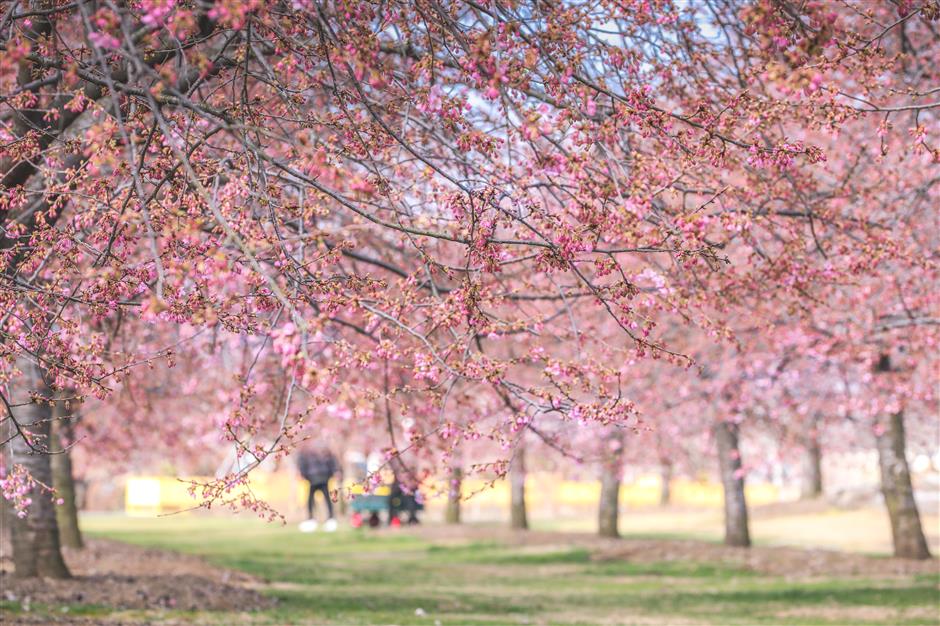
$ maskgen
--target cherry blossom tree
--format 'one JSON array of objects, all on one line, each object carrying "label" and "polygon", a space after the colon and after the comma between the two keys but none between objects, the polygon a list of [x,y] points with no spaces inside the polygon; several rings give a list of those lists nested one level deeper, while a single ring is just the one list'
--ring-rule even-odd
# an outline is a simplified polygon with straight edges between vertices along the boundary
[{"label": "cherry blossom tree", "polygon": [[[769,306],[814,314],[832,285],[882,279],[891,267],[917,265],[903,245],[911,230],[886,228],[880,212],[907,187],[905,165],[935,166],[934,100],[937,2],[880,3],[868,9],[780,1],[679,3],[663,0],[620,3],[374,2],[142,0],[136,3],[13,1],[0,8],[0,154],[2,383],[10,447],[3,490],[20,504],[28,533],[18,544],[52,564],[58,551],[48,486],[50,405],[63,388],[110,405],[136,369],[174,364],[183,329],[243,346],[232,383],[221,390],[221,432],[251,462],[197,491],[209,503],[227,500],[253,466],[288,453],[298,424],[335,419],[337,384],[374,409],[363,420],[388,435],[386,458],[427,475],[440,439],[488,436],[507,443],[518,468],[525,440],[544,418],[610,425],[633,417],[636,405],[624,394],[621,364],[631,359],[667,361],[679,370],[703,365],[659,330],[682,324],[716,341],[731,342],[755,300],[764,324]],[[896,160],[884,185],[866,189],[842,143],[862,137],[843,128],[885,133],[866,142]],[[875,318],[901,332],[926,318],[890,310]],[[930,175],[920,178],[921,198],[906,210],[918,214],[935,194]],[[914,119],[903,131],[892,124],[902,116]],[[58,564],[40,573],[64,575]],[[505,476],[509,462],[490,466]]]}]

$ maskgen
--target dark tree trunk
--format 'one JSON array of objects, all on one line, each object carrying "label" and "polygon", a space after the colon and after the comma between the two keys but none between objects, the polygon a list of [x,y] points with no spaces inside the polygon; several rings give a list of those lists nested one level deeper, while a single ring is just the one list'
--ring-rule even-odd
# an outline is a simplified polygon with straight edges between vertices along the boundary
[{"label": "dark tree trunk", "polygon": [[50,456],[53,485],[58,498],[64,500],[61,505],[56,506],[56,512],[60,541],[63,546],[80,549],[84,546],[78,520],[78,513],[76,501],[76,492],[70,451],[65,448],[73,442],[73,430],[72,417],[65,408],[66,402],[60,400],[56,405],[56,418],[51,425],[51,450],[63,452]]},{"label": "dark tree trunk", "polygon": [[17,578],[29,578],[38,576],[38,564],[36,556],[32,549],[35,537],[31,534],[26,520],[18,518],[15,511],[11,510],[8,517],[12,521],[10,531],[14,571],[12,575]]},{"label": "dark tree trunk", "polygon": [[823,494],[821,463],[821,449],[818,440],[814,435],[806,439],[804,454],[801,483],[801,489],[800,498],[804,500],[819,498]]},{"label": "dark tree trunk", "polygon": [[[38,576],[53,578],[66,578],[70,575],[61,554],[55,504],[50,493],[35,485],[30,495],[31,501],[25,518],[15,520],[12,530],[13,546],[14,575],[19,578]],[[24,433],[31,439],[32,446],[21,436],[16,436],[10,444],[14,461],[24,466],[35,480],[47,486],[52,486],[52,474],[49,454],[44,452],[49,449],[50,425],[53,417],[52,404],[53,392],[45,384],[37,367],[21,359],[18,365],[24,373],[22,384],[23,391],[15,401],[24,404],[15,410],[16,419]],[[38,392],[46,401],[29,402],[28,391]]]},{"label": "dark tree trunk", "polygon": [[598,534],[603,537],[619,538],[619,495],[621,483],[622,459],[622,435],[618,432],[607,438],[607,444],[611,447],[601,465],[601,488],[598,515]]},{"label": "dark tree trunk", "polygon": [[673,472],[673,464],[667,461],[663,461],[660,466],[661,478],[661,485],[659,502],[660,506],[668,506],[671,502],[671,483]]},{"label": "dark tree trunk", "polygon": [[509,476],[511,495],[510,511],[511,515],[510,524],[512,529],[528,530],[528,525],[525,495],[526,470],[525,463],[525,447],[520,443],[510,464]]},{"label": "dark tree trunk", "polygon": [[[918,509],[915,501],[912,482],[906,456],[906,446],[903,413],[900,411],[890,416],[884,430],[876,439],[881,477],[882,491],[891,524],[894,550],[895,556],[903,558],[924,559],[931,557],[922,527]],[[889,354],[885,353],[881,355],[874,368],[876,374],[885,375],[895,371]]]},{"label": "dark tree trunk", "polygon": [[[0,494],[0,548],[13,545],[12,528],[15,522],[16,514],[12,503]],[[0,458],[0,463],[6,463],[6,458]],[[0,449],[4,453],[7,451]]]},{"label": "dark tree trunk", "polygon": [[452,467],[449,479],[449,484],[448,499],[445,514],[445,522],[448,524],[459,524],[461,521],[461,495],[462,469],[459,467]]},{"label": "dark tree trunk", "polygon": [[751,543],[749,532],[748,513],[744,490],[744,478],[740,471],[742,466],[737,425],[722,421],[715,428],[715,432],[724,497],[725,521],[725,543],[730,546],[749,547]]},{"label": "dark tree trunk", "polygon": [[882,491],[890,519],[895,557],[919,559],[928,559],[930,555],[914,496],[910,473],[906,457],[903,414],[899,412],[890,417],[885,432],[877,438],[877,445],[881,475]]}]

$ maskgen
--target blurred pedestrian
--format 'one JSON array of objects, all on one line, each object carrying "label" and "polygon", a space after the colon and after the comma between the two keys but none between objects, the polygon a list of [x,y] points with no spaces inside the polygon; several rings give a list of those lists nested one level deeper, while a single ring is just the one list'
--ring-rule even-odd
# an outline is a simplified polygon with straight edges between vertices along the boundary
[{"label": "blurred pedestrian", "polygon": [[337,525],[333,511],[333,504],[330,497],[328,484],[330,479],[338,474],[339,468],[336,458],[325,445],[307,447],[301,450],[298,459],[298,468],[301,475],[309,484],[307,503],[308,518],[299,525],[301,532],[314,532],[318,527],[314,512],[315,496],[317,492],[322,492],[327,511],[327,518],[323,527],[326,532],[336,531]]}]

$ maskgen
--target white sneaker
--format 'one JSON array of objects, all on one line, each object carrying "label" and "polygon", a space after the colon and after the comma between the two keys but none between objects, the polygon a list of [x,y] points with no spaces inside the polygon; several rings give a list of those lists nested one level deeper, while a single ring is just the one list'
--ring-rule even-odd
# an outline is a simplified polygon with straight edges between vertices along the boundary
[{"label": "white sneaker", "polygon": [[337,527],[337,522],[334,518],[330,518],[325,522],[323,527],[325,532],[332,532],[336,531]]},{"label": "white sneaker", "polygon": [[301,532],[308,533],[315,532],[318,527],[318,522],[314,519],[309,519],[304,521],[299,524],[299,529]]}]

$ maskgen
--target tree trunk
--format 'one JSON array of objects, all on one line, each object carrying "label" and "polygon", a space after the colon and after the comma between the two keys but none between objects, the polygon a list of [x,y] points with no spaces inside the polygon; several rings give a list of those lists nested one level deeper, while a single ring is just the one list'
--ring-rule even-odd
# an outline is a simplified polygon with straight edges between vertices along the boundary
[{"label": "tree trunk", "polygon": [[609,448],[601,465],[601,488],[598,515],[598,534],[603,537],[619,538],[619,495],[621,483],[622,459],[622,434],[618,431],[605,439]]},{"label": "tree trunk", "polygon": [[346,493],[342,484],[338,479],[337,492],[337,500],[335,504],[335,509],[337,517],[344,518],[347,514],[348,510]]},{"label": "tree trunk", "polygon": [[462,469],[459,467],[453,467],[450,474],[449,483],[448,499],[445,514],[445,522],[448,524],[459,524],[461,521],[461,495]]},{"label": "tree trunk", "polygon": [[621,482],[619,472],[605,465],[601,475],[601,486],[598,523],[598,534],[603,537],[619,538],[618,522],[619,516],[619,494]]},{"label": "tree trunk", "polygon": [[528,524],[525,497],[525,482],[526,478],[525,457],[525,447],[520,443],[510,464],[509,476],[511,495],[511,503],[510,508],[511,516],[510,525],[512,529],[528,530]]},{"label": "tree trunk", "polygon": [[60,454],[53,454],[50,459],[53,485],[58,497],[64,502],[56,507],[56,512],[60,541],[63,546],[80,549],[84,547],[78,519],[75,484],[70,451],[65,448],[73,442],[73,427],[70,412],[66,410],[65,401],[60,400],[56,405],[56,419],[51,424],[51,448],[55,451],[63,450]]},{"label": "tree trunk", "polygon": [[821,449],[818,440],[815,436],[807,437],[805,448],[805,452],[803,462],[800,498],[804,500],[819,498],[823,494],[821,463]]},{"label": "tree trunk", "polygon": [[667,461],[663,461],[660,466],[661,480],[661,485],[659,501],[660,506],[668,506],[671,502],[671,482],[673,474],[673,464]]},{"label": "tree trunk", "polygon": [[597,534],[603,537],[620,537],[620,532],[616,525],[620,517],[620,475],[606,468],[601,474],[601,499],[597,517]]},{"label": "tree trunk", "polygon": [[725,524],[725,543],[730,546],[749,547],[751,543],[749,532],[747,504],[746,503],[737,425],[722,421],[715,428],[715,433],[719,459],[720,471],[724,494]]},{"label": "tree trunk", "polygon": [[894,551],[896,557],[916,559],[928,559],[930,555],[915,499],[905,449],[905,437],[903,419],[903,413],[899,412],[891,416],[885,432],[876,438],[881,473],[882,491],[891,523]]},{"label": "tree trunk", "polygon": [[[66,578],[71,577],[61,554],[55,504],[50,493],[38,485],[34,485],[30,494],[31,501],[24,519],[17,518],[12,528],[13,546],[14,576],[21,578],[37,576],[53,578]],[[21,436],[17,436],[10,442],[13,461],[25,467],[35,481],[46,486],[52,486],[52,474],[49,454],[44,452],[49,450],[50,425],[53,415],[51,404],[54,395],[52,391],[43,381],[38,367],[22,359],[17,364],[23,372],[22,388],[37,393],[49,401],[30,402],[25,392],[16,400],[24,405],[17,407],[14,414],[22,430],[31,440],[32,446]]]}]

